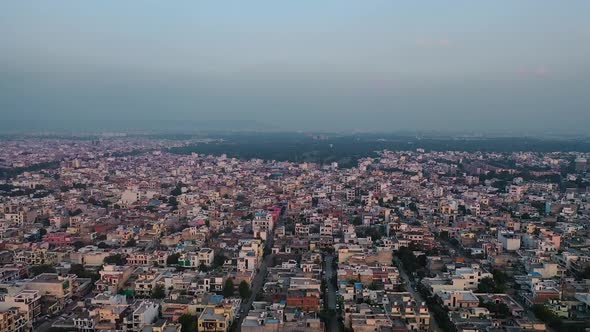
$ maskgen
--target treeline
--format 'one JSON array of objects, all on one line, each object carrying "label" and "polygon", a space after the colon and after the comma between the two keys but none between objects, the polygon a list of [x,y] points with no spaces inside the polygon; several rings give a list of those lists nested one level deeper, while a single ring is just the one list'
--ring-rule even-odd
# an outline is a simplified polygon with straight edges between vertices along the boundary
[{"label": "treeline", "polygon": [[590,141],[572,140],[545,140],[530,138],[492,138],[470,139],[442,138],[424,138],[420,139],[413,136],[369,135],[349,135],[326,137],[319,139],[302,134],[276,133],[244,133],[240,134],[230,134],[217,137],[223,139],[223,142],[201,143],[189,146],[170,148],[170,152],[180,154],[198,153],[215,155],[226,154],[230,157],[245,159],[257,159],[299,162],[311,162],[323,164],[338,162],[340,167],[351,167],[356,165],[359,158],[368,157],[376,157],[375,151],[385,150],[400,151],[413,150],[420,148],[437,151],[458,150],[462,151],[503,152],[528,151],[539,152],[562,151],[571,151],[590,152]]},{"label": "treeline", "polygon": [[35,172],[47,169],[55,169],[60,167],[60,161],[52,161],[50,162],[44,162],[31,165],[26,167],[6,168],[0,168],[0,178],[11,178],[19,175],[25,172]]}]

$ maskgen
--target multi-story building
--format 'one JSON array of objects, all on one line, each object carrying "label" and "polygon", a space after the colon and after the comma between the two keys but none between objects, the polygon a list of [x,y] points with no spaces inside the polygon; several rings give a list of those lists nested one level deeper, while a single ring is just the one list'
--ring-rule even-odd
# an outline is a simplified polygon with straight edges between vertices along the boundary
[{"label": "multi-story building", "polygon": [[224,332],[229,331],[230,326],[233,316],[225,307],[221,306],[208,306],[203,310],[199,316],[198,321],[198,331],[209,332]]},{"label": "multi-story building", "polygon": [[[26,321],[26,331],[31,331],[33,324],[41,314],[41,292],[36,290],[23,290],[12,294],[6,294],[0,301],[0,311],[14,311],[16,309],[23,317],[24,321]],[[22,322],[19,321],[18,326],[22,326]]]},{"label": "multi-story building", "polygon": [[201,248],[198,252],[194,253],[184,253],[179,257],[178,264],[179,266],[186,267],[196,268],[202,265],[208,267],[212,265],[214,260],[214,250],[209,248]]},{"label": "multi-story building", "polygon": [[99,292],[103,292],[108,291],[114,294],[118,293],[121,288],[130,277],[133,271],[132,267],[127,266],[105,265],[99,273],[101,278],[95,283],[96,287]]},{"label": "multi-story building", "polygon": [[28,251],[20,251],[16,253],[14,259],[15,263],[20,264],[31,266],[42,265],[56,265],[58,258],[56,253],[46,249],[36,248]]},{"label": "multi-story building", "polygon": [[27,320],[23,314],[17,309],[13,308],[14,309],[0,310],[0,332],[24,332],[31,331],[30,327],[27,326]]},{"label": "multi-story building", "polygon": [[138,332],[143,331],[144,327],[149,324],[153,323],[157,318],[159,313],[159,309],[160,305],[154,302],[150,301],[138,301],[132,305],[132,310],[130,314],[123,319],[123,332]]}]

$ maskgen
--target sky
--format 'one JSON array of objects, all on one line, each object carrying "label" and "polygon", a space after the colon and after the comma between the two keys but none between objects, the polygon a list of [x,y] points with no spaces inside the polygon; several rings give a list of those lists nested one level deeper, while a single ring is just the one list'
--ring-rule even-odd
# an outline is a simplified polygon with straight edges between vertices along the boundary
[{"label": "sky", "polygon": [[0,1],[0,131],[197,131],[207,129],[240,129],[338,131],[463,131],[476,132],[589,134],[590,117],[590,1],[586,0],[453,0],[412,1],[396,0],[312,0],[114,1],[68,1]]}]

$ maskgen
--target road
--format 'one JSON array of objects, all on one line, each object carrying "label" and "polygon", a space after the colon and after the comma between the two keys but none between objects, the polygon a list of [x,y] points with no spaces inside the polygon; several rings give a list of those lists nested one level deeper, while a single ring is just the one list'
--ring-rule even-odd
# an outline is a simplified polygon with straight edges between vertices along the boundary
[{"label": "road", "polygon": [[[402,281],[405,286],[407,290],[416,301],[420,303],[425,301],[420,293],[416,291],[412,285],[411,281],[405,270],[401,261],[395,256],[395,262],[399,269],[400,274]],[[438,323],[432,314],[430,314],[431,317],[430,322],[431,322],[430,327],[430,331],[440,332],[443,330],[439,327]]]},{"label": "road", "polygon": [[[51,328],[52,324],[60,317],[58,314],[58,316],[51,318],[47,320],[41,318],[42,323],[35,327],[34,326],[34,331],[39,332],[48,332]],[[72,303],[68,304],[65,308],[61,313],[62,314],[68,314],[72,312],[77,306],[77,302],[73,301]],[[39,323],[39,321],[35,323],[35,325]]]},{"label": "road", "polygon": [[[236,321],[232,327],[232,331],[241,331],[241,325],[244,319],[248,314],[257,295],[261,290],[265,280],[267,273],[268,266],[272,263],[275,254],[268,254],[263,260],[260,265],[259,269],[252,282],[251,287],[251,296],[247,301],[243,301],[240,310],[240,318]],[[274,229],[280,225],[284,224],[283,218],[283,214],[281,214],[278,223],[269,235],[268,239],[265,243],[265,249],[269,251],[272,250],[273,245],[274,241]]]},{"label": "road", "polygon": [[264,280],[267,274],[267,270],[268,266],[272,261],[274,254],[270,254],[265,257],[260,266],[259,271],[254,278],[251,287],[251,296],[247,301],[243,301],[240,308],[241,316],[236,322],[234,326],[236,331],[240,331],[243,320],[247,315],[252,306],[253,302],[255,301],[256,295],[260,292],[262,287],[264,283]]},{"label": "road", "polygon": [[[324,261],[324,279],[326,286],[325,309],[336,312],[336,305],[337,301],[336,294],[336,288],[332,282],[330,282],[330,278],[332,277],[336,278],[336,272],[333,268],[333,262],[334,258],[331,254],[326,254]],[[328,324],[329,330],[333,332],[338,332],[339,330],[338,313],[330,316]]]}]

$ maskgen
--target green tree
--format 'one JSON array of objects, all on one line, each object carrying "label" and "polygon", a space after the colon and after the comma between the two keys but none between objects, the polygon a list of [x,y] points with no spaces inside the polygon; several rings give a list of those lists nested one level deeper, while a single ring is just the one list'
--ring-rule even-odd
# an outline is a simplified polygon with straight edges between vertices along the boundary
[{"label": "green tree", "polygon": [[152,289],[151,296],[154,299],[161,299],[165,298],[166,294],[165,290],[163,285],[158,284]]},{"label": "green tree", "polygon": [[175,253],[168,256],[166,261],[167,265],[177,265],[180,255],[181,254]]},{"label": "green tree", "polygon": [[197,326],[198,328],[197,321],[197,317],[186,314],[183,315],[178,318],[178,322],[181,324],[181,331],[184,332],[197,332]]},{"label": "green tree", "polygon": [[418,266],[416,257],[410,248],[403,246],[404,247],[400,247],[400,248],[396,254],[397,256],[401,261],[405,270],[410,273],[411,273],[415,272]]},{"label": "green tree", "polygon": [[75,247],[73,248],[79,249],[83,247],[84,247],[85,244],[81,241],[76,241],[71,245]]},{"label": "green tree", "polygon": [[230,297],[232,297],[235,293],[235,287],[232,279],[230,278],[228,278],[225,283],[223,289],[223,296],[227,298]]},{"label": "green tree", "polygon": [[224,255],[220,253],[219,254],[215,254],[214,257],[213,264],[213,268],[215,268],[219,267],[223,265],[226,259],[225,255]]},{"label": "green tree", "polygon": [[510,308],[504,303],[486,302],[484,303],[480,303],[480,306],[488,309],[491,313],[500,318],[506,318],[512,316],[511,313]]},{"label": "green tree", "polygon": [[495,281],[491,278],[484,278],[480,280],[478,287],[478,292],[481,293],[494,293],[496,290],[496,285]]},{"label": "green tree", "polygon": [[56,270],[52,265],[42,264],[44,265],[39,265],[30,267],[29,271],[32,276],[35,276],[44,273],[54,273],[57,271]]},{"label": "green tree", "polygon": [[94,281],[98,280],[100,275],[96,272],[87,270],[83,265],[79,264],[72,264],[70,269],[70,273],[74,274],[80,278],[90,278]]},{"label": "green tree", "polygon": [[136,246],[136,240],[133,238],[130,239],[126,242],[125,247],[132,247]]},{"label": "green tree", "polygon": [[417,264],[421,267],[426,267],[427,263],[427,256],[425,255],[421,255],[417,257]]},{"label": "green tree", "polygon": [[39,235],[42,237],[46,235],[47,234],[47,230],[44,228],[40,228],[39,231]]},{"label": "green tree", "polygon": [[242,299],[246,299],[246,298],[250,297],[251,293],[249,283],[244,280],[240,283],[239,288],[239,294]]},{"label": "green tree", "polygon": [[170,195],[174,196],[178,196],[182,194],[182,186],[183,185],[179,184],[170,192]]},{"label": "green tree", "polygon": [[356,226],[360,226],[362,223],[362,218],[359,216],[355,216],[352,221],[352,224]]},{"label": "green tree", "polygon": [[533,312],[537,318],[546,323],[551,327],[557,329],[561,327],[562,323],[561,318],[543,304],[537,304],[533,306]]},{"label": "green tree", "polygon": [[121,266],[125,264],[126,264],[126,259],[120,254],[116,254],[114,255],[113,255],[105,257],[104,262],[106,264],[113,264]]}]

